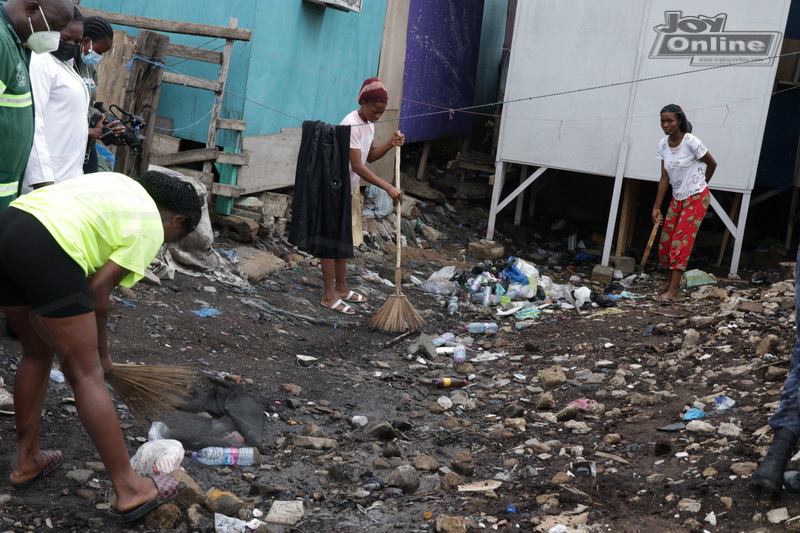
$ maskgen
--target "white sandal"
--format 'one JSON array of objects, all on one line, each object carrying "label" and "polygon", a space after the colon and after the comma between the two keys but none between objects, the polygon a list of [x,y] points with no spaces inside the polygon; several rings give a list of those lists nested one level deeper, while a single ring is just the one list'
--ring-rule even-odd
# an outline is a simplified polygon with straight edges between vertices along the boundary
[{"label": "white sandal", "polygon": [[[319,304],[332,310],[344,314],[349,315],[356,314],[353,308],[340,298],[331,305],[327,305],[323,303]],[[344,306],[340,309],[339,308],[340,306]]]},{"label": "white sandal", "polygon": [[366,297],[352,290],[350,290],[347,296],[343,300],[351,302],[360,303],[364,303],[368,300]]}]

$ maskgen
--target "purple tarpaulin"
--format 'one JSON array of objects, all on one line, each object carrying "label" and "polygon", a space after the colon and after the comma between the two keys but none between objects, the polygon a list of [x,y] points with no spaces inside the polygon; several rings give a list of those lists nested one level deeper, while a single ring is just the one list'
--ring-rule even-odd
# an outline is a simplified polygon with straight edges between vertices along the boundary
[{"label": "purple tarpaulin", "polygon": [[400,128],[405,135],[407,143],[468,134],[472,115],[465,113],[442,113],[425,117],[406,118],[447,108],[459,108],[473,105],[476,87],[476,78],[484,5],[484,0],[410,0],[409,16]]}]

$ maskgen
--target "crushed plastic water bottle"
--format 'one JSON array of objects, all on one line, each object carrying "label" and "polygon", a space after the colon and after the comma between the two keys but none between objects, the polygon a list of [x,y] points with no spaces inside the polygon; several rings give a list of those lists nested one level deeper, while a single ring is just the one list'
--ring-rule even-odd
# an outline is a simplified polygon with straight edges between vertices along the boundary
[{"label": "crushed plastic water bottle", "polygon": [[453,359],[456,364],[462,364],[467,361],[466,349],[463,345],[458,345],[454,347],[453,356],[452,354]]},{"label": "crushed plastic water bottle", "polygon": [[447,342],[451,342],[455,341],[455,334],[448,332],[446,332],[437,337],[432,340],[433,345],[437,347],[444,346]]},{"label": "crushed plastic water bottle", "polygon": [[478,333],[495,334],[499,330],[497,323],[493,322],[472,322],[464,326],[464,329],[470,333],[474,334]]},{"label": "crushed plastic water bottle", "polygon": [[230,465],[249,466],[261,462],[261,456],[255,448],[234,448],[208,447],[196,452],[192,452],[192,458],[197,460],[206,465]]},{"label": "crushed plastic water bottle", "polygon": [[457,314],[459,309],[458,300],[458,296],[452,296],[448,301],[447,310],[448,314],[453,315]]}]

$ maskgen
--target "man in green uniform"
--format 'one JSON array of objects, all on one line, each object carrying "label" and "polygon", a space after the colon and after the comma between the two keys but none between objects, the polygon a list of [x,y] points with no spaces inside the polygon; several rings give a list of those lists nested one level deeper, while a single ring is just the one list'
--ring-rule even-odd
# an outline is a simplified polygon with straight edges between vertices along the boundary
[{"label": "man in green uniform", "polygon": [[71,0],[10,0],[0,7],[0,210],[4,210],[15,197],[28,160],[34,133],[34,114],[28,68],[30,51],[47,53],[58,48],[59,33],[73,18],[73,6]]},{"label": "man in green uniform", "polygon": [[[9,0],[4,4],[0,4],[0,211],[4,210],[17,196],[28,160],[34,135],[34,112],[28,68],[30,52],[47,53],[57,49],[60,39],[60,32],[73,19],[74,9],[71,0]],[[7,405],[8,396],[0,387],[0,412],[13,412],[13,405]],[[10,337],[15,335],[6,320],[6,330]]]}]

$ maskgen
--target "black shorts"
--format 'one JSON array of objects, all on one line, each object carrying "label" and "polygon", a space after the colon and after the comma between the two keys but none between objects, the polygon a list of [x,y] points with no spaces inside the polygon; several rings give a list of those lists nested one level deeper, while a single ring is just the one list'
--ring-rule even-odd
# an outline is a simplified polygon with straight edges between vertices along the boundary
[{"label": "black shorts", "polygon": [[12,206],[0,212],[0,306],[33,306],[33,313],[52,318],[61,318],[85,314],[94,311],[93,300],[86,276],[83,270],[61,247],[36,217]]}]

